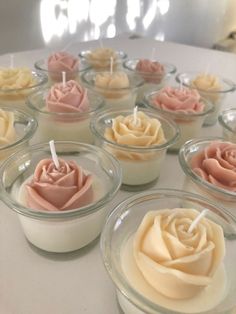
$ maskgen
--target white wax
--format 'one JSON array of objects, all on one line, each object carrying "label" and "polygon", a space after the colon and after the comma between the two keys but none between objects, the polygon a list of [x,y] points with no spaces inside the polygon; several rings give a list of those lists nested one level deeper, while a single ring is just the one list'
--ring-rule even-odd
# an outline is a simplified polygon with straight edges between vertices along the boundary
[{"label": "white wax", "polygon": [[155,158],[153,159],[141,160],[132,160],[118,159],[120,163],[122,170],[122,184],[131,185],[141,185],[149,183],[157,179],[159,176],[162,163],[164,161],[165,155],[165,151],[161,151],[157,153],[155,153]]},{"label": "white wax", "polygon": [[[171,299],[164,296],[159,293],[147,283],[136,264],[133,255],[133,235],[124,244],[121,254],[121,262],[122,268],[127,279],[133,287],[136,290],[145,297],[151,301],[165,308],[183,313],[196,313],[210,310],[214,308],[222,301],[225,296],[227,291],[226,286],[226,275],[223,264],[220,266],[213,277],[212,284],[207,287],[194,297],[189,299],[179,300]],[[119,294],[118,299],[125,314],[129,314],[133,313],[138,314],[146,314],[138,309],[121,294]]]},{"label": "white wax", "polygon": [[[18,214],[19,219],[26,237],[32,244],[43,250],[51,252],[56,252],[60,253],[73,251],[82,248],[97,238],[101,231],[107,212],[106,205],[104,207],[93,213],[83,217],[57,220],[41,220],[35,219]],[[103,185],[100,179],[96,177],[93,177],[93,186],[94,198],[93,202],[96,202],[104,194]],[[26,204],[25,197],[26,197],[25,190],[25,184],[32,178],[28,178],[21,186],[18,191],[17,200],[22,204]]]},{"label": "white wax", "polygon": [[84,143],[93,144],[93,136],[90,130],[90,118],[88,118],[81,120],[71,122],[67,122],[50,119],[45,115],[39,114],[37,118],[38,122],[38,128],[34,137],[34,142],[47,142],[52,139],[56,141],[75,141]]},{"label": "white wax", "polygon": [[108,109],[125,109],[134,108],[136,100],[137,94],[136,92],[130,92],[129,94],[119,98],[105,98],[105,108]]}]

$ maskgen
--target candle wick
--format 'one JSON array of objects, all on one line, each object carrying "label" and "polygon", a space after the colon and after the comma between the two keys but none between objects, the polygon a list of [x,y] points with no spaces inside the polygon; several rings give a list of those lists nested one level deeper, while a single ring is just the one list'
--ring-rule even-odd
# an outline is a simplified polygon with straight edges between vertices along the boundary
[{"label": "candle wick", "polygon": [[113,73],[113,57],[110,57],[110,75],[114,74]]},{"label": "candle wick", "polygon": [[54,140],[50,140],[52,141],[49,141],[49,144],[51,152],[52,159],[57,170],[58,168],[59,170],[59,161],[57,156],[55,147]]},{"label": "candle wick", "polygon": [[197,216],[192,222],[188,230],[188,233],[191,233],[196,226],[202,218],[206,215],[209,210],[207,209],[205,209],[198,215]]},{"label": "candle wick", "polygon": [[64,71],[62,71],[62,81],[63,87],[66,87],[66,72]]},{"label": "candle wick", "polygon": [[133,112],[133,122],[135,126],[137,123],[137,116],[138,108],[136,105]]},{"label": "candle wick", "polygon": [[12,69],[14,66],[14,55],[12,54],[10,54],[10,68]]}]

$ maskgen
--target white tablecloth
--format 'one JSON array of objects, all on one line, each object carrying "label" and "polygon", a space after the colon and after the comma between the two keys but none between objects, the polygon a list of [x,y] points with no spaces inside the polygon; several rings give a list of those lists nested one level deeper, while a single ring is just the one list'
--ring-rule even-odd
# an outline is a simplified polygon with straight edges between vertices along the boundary
[{"label": "white tablecloth", "polygon": [[[62,255],[45,253],[34,248],[26,241],[15,213],[1,203],[0,220],[0,314],[75,314],[79,313],[94,314],[118,314],[119,310],[116,302],[115,289],[103,265],[99,248],[99,240],[95,241],[91,246],[76,252]],[[150,57],[154,46],[156,50],[156,57],[161,61],[167,61],[176,65],[179,72],[192,70],[203,71],[208,67],[209,71],[222,76],[236,81],[236,55],[228,53],[165,42],[159,42],[146,38],[132,40],[124,38],[104,40],[104,45],[126,51],[130,58],[141,57]],[[182,189],[183,175],[176,155],[168,155],[156,187]],[[14,57],[15,66],[26,66],[33,67],[34,61],[48,56],[49,51],[45,49],[16,53]],[[71,44],[69,51],[76,54],[81,50],[99,46],[97,41],[82,43]],[[221,135],[221,128],[217,125],[212,127],[203,128],[200,135]],[[111,209],[123,199],[132,194],[127,192],[120,191],[110,206]],[[228,96],[225,108],[236,106],[236,93]],[[10,66],[10,55],[2,55],[0,59],[0,66]]]}]

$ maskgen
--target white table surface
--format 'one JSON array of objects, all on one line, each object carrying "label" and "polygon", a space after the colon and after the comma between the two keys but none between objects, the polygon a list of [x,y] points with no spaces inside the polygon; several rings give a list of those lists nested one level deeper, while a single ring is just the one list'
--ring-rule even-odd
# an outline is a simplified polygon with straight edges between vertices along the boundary
[{"label": "white table surface", "polygon": [[[118,314],[119,310],[116,302],[115,289],[103,265],[99,248],[99,239],[89,247],[76,252],[65,254],[53,254],[45,253],[34,248],[26,241],[15,213],[1,203],[0,218],[0,314],[75,314],[79,313],[94,314]],[[192,70],[203,71],[208,67],[210,72],[229,78],[236,82],[236,55],[228,53],[205,49],[165,42],[160,42],[145,38],[132,40],[125,38],[104,40],[104,45],[126,51],[130,58],[140,57],[151,57],[152,48],[156,47],[156,57],[161,61],[167,61],[176,65],[179,72]],[[166,160],[156,187],[181,189],[184,176],[178,162],[177,155],[167,155]],[[49,51],[45,49],[16,53],[14,57],[15,66],[26,66],[33,67],[34,61],[48,56]],[[82,43],[74,43],[68,50],[73,53],[77,53],[81,50],[99,46],[97,41]],[[221,135],[221,130],[218,124],[212,127],[203,128],[199,136]],[[133,193],[120,191],[110,205],[111,209],[122,200]],[[236,107],[236,93],[229,95],[224,108]],[[9,66],[10,60],[9,55],[2,55],[0,59],[0,66]]]}]

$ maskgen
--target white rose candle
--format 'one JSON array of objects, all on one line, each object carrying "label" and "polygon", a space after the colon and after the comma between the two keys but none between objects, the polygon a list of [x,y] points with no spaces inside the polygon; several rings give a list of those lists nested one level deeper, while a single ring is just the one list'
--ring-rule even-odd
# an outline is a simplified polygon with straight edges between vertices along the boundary
[{"label": "white rose candle", "polygon": [[52,137],[56,140],[62,140],[77,141],[92,144],[93,142],[93,137],[89,127],[91,116],[104,106],[103,98],[95,93],[88,91],[75,81],[71,80],[63,83],[58,83],[52,86],[50,90],[43,90],[34,94],[28,98],[28,104],[33,110],[38,121],[38,130],[35,137],[35,142],[49,141]]},{"label": "white rose candle", "polygon": [[142,189],[155,182],[159,176],[161,167],[164,160],[167,148],[174,143],[178,135],[178,131],[174,123],[163,117],[159,116],[148,110],[136,112],[136,108],[134,112],[130,111],[107,111],[100,113],[93,118],[91,122],[91,128],[95,136],[95,143],[99,146],[103,147],[114,155],[119,161],[121,165],[123,173],[122,178],[123,188],[130,189]]}]

